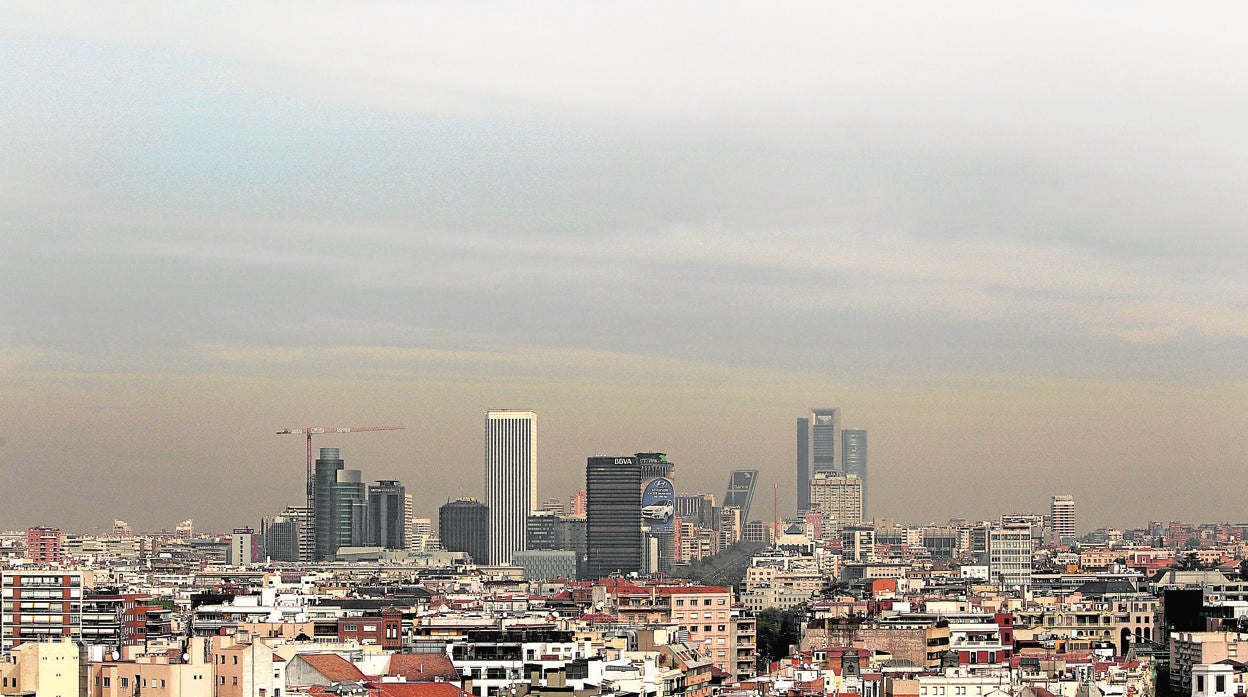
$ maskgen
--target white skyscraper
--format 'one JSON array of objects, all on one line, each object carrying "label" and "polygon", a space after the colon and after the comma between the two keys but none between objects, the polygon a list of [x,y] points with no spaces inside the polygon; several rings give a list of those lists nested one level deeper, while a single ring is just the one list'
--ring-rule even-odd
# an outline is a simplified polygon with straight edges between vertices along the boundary
[{"label": "white skyscraper", "polygon": [[1056,542],[1060,543],[1062,540],[1075,537],[1076,532],[1075,525],[1075,503],[1073,497],[1068,495],[1054,495],[1051,500],[1051,525]]},{"label": "white skyscraper", "polygon": [[486,412],[485,429],[485,502],[489,509],[489,565],[511,565],[513,552],[526,549],[526,525],[529,514],[537,509],[537,416],[535,412],[524,410],[490,410]]}]

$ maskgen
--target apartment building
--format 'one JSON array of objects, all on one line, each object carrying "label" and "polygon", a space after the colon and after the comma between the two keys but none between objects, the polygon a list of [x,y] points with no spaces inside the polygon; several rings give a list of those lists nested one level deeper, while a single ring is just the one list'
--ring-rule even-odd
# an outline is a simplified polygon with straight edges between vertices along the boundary
[{"label": "apartment building", "polygon": [[5,570],[0,575],[0,638],[0,649],[7,651],[25,642],[64,638],[78,639],[82,637],[83,575],[79,572],[52,570]]}]

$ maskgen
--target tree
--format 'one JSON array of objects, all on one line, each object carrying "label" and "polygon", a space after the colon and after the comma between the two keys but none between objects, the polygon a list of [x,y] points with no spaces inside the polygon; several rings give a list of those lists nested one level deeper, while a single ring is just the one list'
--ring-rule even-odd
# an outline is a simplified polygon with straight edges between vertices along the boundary
[{"label": "tree", "polygon": [[800,640],[799,619],[802,615],[802,608],[797,607],[786,610],[771,608],[763,610],[756,615],[756,648],[760,663],[781,658],[789,655],[789,648]]},{"label": "tree", "polygon": [[1205,568],[1198,555],[1196,552],[1192,551],[1187,554],[1180,560],[1178,568],[1181,570],[1201,570]]}]

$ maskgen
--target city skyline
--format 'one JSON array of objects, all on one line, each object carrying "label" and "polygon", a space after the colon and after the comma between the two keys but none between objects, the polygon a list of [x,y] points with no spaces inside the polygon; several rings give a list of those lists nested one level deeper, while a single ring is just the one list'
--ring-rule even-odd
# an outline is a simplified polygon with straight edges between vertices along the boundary
[{"label": "city skyline", "polygon": [[1248,437],[1248,240],[1242,231],[1244,136],[1239,115],[1245,82],[1240,34],[1248,9],[1231,2],[1193,8],[1147,2],[1126,8],[922,3],[707,7],[685,2],[577,8],[540,2],[522,8],[425,5],[191,6],[164,13],[18,2],[0,10],[0,149],[0,225],[0,467],[14,485],[0,491],[0,528],[39,525],[105,533],[114,517],[154,530],[192,516],[206,529],[228,530],[305,501],[303,443],[272,433],[288,424],[407,424],[382,438],[318,436],[317,446],[341,448],[354,466],[403,481],[425,517],[450,497],[481,496],[480,414],[492,405],[524,404],[543,416],[539,499],[577,489],[587,457],[648,449],[671,454],[684,490],[721,493],[727,471],[758,468],[761,492],[778,483],[782,513],[795,501],[793,418],[818,403],[844,407],[846,426],[870,433],[870,516],[925,520],[1044,510],[1055,492],[1076,497],[1081,530],[1162,519],[1242,519]]}]

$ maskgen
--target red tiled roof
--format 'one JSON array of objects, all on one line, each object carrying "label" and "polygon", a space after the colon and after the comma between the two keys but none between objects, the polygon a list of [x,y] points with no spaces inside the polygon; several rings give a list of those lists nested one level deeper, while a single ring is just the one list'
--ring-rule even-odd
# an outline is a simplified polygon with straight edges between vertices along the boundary
[{"label": "red tiled roof", "polygon": [[298,654],[297,658],[301,659],[328,680],[329,684],[344,681],[362,681],[367,678],[355,665],[338,655],[330,653],[322,654]]},{"label": "red tiled roof", "polygon": [[408,682],[419,682],[432,681],[435,677],[458,682],[462,677],[447,655],[443,653],[399,653],[391,656],[387,676],[403,676]]},{"label": "red tiled roof", "polygon": [[464,697],[468,694],[451,683],[443,682],[400,683],[376,682],[369,683],[370,693],[374,691],[378,697]]}]

